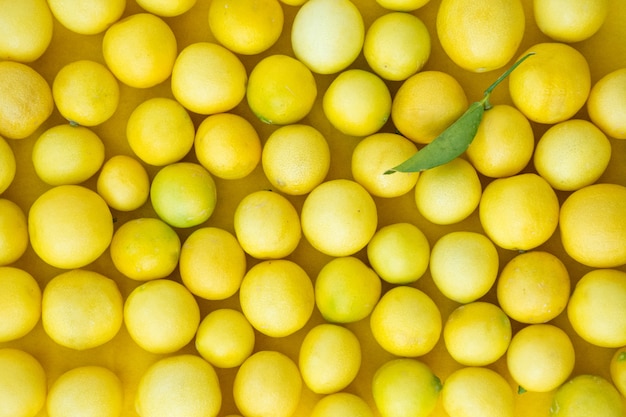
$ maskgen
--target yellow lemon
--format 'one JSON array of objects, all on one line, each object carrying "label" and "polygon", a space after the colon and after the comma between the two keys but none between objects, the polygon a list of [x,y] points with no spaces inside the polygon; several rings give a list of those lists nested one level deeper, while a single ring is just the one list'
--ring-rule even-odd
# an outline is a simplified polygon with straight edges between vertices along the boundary
[{"label": "yellow lemon", "polygon": [[403,11],[411,11],[416,10],[427,4],[431,0],[376,0],[377,4],[378,4],[386,9],[392,10]]},{"label": "yellow lemon", "polygon": [[506,358],[507,362],[507,368],[513,378],[524,390],[538,392],[546,392],[554,390],[567,380],[574,368],[575,360],[575,354],[574,347],[567,333],[558,327],[548,324],[533,324],[520,330],[513,336],[508,349]]},{"label": "yellow lemon", "polygon": [[379,300],[382,286],[380,279],[376,273],[362,261],[354,256],[334,258],[327,262],[318,273],[315,282],[315,304],[326,321],[337,323],[349,323],[361,320],[369,315]]},{"label": "yellow lemon", "polygon": [[282,32],[284,19],[282,8],[278,0],[217,0],[211,2],[209,6],[208,21],[211,32],[220,43],[235,53],[247,55],[258,54],[270,48],[278,39]]},{"label": "yellow lemon", "polygon": [[214,300],[226,299],[236,293],[246,272],[247,263],[245,254],[239,242],[231,233],[223,229],[215,227],[206,227],[194,230],[185,240],[180,253],[179,270],[183,284],[194,294],[205,299]]},{"label": "yellow lemon", "polygon": [[437,404],[442,386],[441,382],[429,366],[418,360],[406,358],[399,358],[387,361],[377,369],[372,380],[372,393],[375,404],[382,417],[404,416],[425,417],[431,415]]},{"label": "yellow lemon", "polygon": [[296,13],[291,30],[291,44],[296,58],[301,61],[314,72],[321,74],[331,74],[339,72],[349,66],[357,57],[361,51],[364,40],[365,32],[363,19],[358,8],[348,0],[307,0]]},{"label": "yellow lemon", "polygon": [[315,303],[313,285],[305,270],[293,261],[282,259],[261,262],[250,268],[244,277],[239,292],[239,299],[243,314],[257,331],[271,337],[282,337],[287,336],[303,328],[311,316]]},{"label": "yellow lemon", "polygon": [[150,185],[150,180],[146,170],[138,160],[128,155],[117,155],[112,157],[104,163],[98,176],[97,183],[97,192],[106,202],[112,208],[119,211],[132,211],[142,206],[148,200]]},{"label": "yellow lemon", "polygon": [[447,377],[444,383],[441,395],[443,407],[450,417],[512,417],[514,413],[514,395],[509,384],[505,378],[491,369],[482,367],[466,367],[457,370]]},{"label": "yellow lemon", "polygon": [[104,417],[116,417],[121,415],[123,403],[123,388],[119,377],[109,369],[99,366],[81,366],[65,372],[51,385],[47,398],[46,409],[49,417],[62,417],[70,415],[77,417],[89,417],[93,416]]},{"label": "yellow lemon", "polygon": [[201,122],[195,134],[194,145],[195,154],[199,162],[212,174],[220,178],[229,179],[241,179],[250,174],[257,166],[261,159],[262,145],[258,134],[254,127],[248,120],[234,113],[222,113],[209,116]]},{"label": "yellow lemon", "polygon": [[475,72],[485,72],[500,68],[507,64],[516,53],[524,35],[525,25],[525,15],[522,2],[518,0],[493,0],[477,2],[470,0],[443,0],[438,8],[436,23],[437,33],[443,49],[453,62],[467,70]]},{"label": "yellow lemon", "polygon": [[317,85],[312,73],[303,63],[288,55],[276,54],[265,57],[252,68],[248,82],[246,92],[247,103],[254,114],[265,123],[282,125],[286,125],[298,122],[310,112],[317,96]]},{"label": "yellow lemon", "polygon": [[82,267],[96,260],[108,247],[111,241],[113,233],[113,224],[111,212],[103,199],[95,192],[87,188],[77,185],[62,185],[53,188],[40,195],[31,206],[28,216],[28,226],[30,242],[36,254],[48,264],[60,268],[70,269]]},{"label": "yellow lemon", "polygon": [[29,333],[39,321],[41,314],[41,300],[42,294],[38,283],[32,275],[24,270],[12,267],[0,267],[0,342],[4,342],[14,340],[22,337]]},{"label": "yellow lemon", "polygon": [[615,184],[594,184],[582,188],[572,193],[562,204],[559,223],[562,244],[567,254],[577,261],[585,265],[598,268],[610,268],[626,264],[626,220],[623,215],[626,209],[626,187]]},{"label": "yellow lemon", "polygon": [[460,303],[468,303],[479,299],[490,290],[497,278],[499,266],[499,256],[495,245],[484,235],[478,232],[462,231],[453,231],[444,235],[433,245],[430,260],[430,271],[433,281],[437,287],[447,298]]},{"label": "yellow lemon", "polygon": [[150,98],[143,102],[133,110],[127,121],[126,128],[126,137],[131,148],[137,157],[147,164],[158,166],[162,166],[177,162],[187,155],[194,144],[195,128],[192,119],[184,107],[175,100],[167,98]]},{"label": "yellow lemon", "polygon": [[135,398],[135,408],[140,417],[217,417],[222,404],[222,395],[220,383],[217,373],[210,364],[198,356],[189,354],[181,354],[160,359],[150,366],[140,379]]},{"label": "yellow lemon", "polygon": [[92,177],[101,167],[105,158],[105,145],[97,134],[88,128],[81,126],[73,126],[69,124],[64,124],[52,127],[48,129],[38,137],[32,149],[32,160],[37,176],[44,182],[53,186],[71,184],[80,184]]},{"label": "yellow lemon", "polygon": [[591,84],[589,66],[586,59],[578,50],[566,44],[554,42],[536,44],[527,49],[521,56],[533,52],[534,55],[518,66],[509,77],[509,92],[514,105],[531,121],[547,124],[552,124],[567,120],[576,114],[584,105],[589,95]]},{"label": "yellow lemon", "polygon": [[336,416],[365,417],[373,417],[374,415],[368,404],[360,396],[346,392],[340,392],[324,396],[316,403],[311,412],[311,417],[332,417]]},{"label": "yellow lemon", "polygon": [[395,223],[380,228],[374,235],[367,246],[367,257],[372,267],[383,280],[393,284],[406,284],[414,282],[421,278],[428,268],[430,256],[430,245],[424,233],[416,226],[410,223]]},{"label": "yellow lemon", "polygon": [[188,11],[196,4],[196,0],[137,0],[137,4],[147,11],[160,16],[168,17],[172,17],[181,15]]},{"label": "yellow lemon", "polygon": [[27,65],[18,62],[4,61],[0,63],[0,96],[4,98],[0,103],[0,136],[11,139],[23,139],[34,133],[48,118],[52,114],[54,103],[51,88],[41,74]]},{"label": "yellow lemon", "polygon": [[0,5],[3,12],[0,18],[0,60],[24,62],[28,63],[36,60],[44,54],[51,42],[53,33],[53,17],[46,0],[29,0],[16,2],[9,0],[3,0]]},{"label": "yellow lemon", "polygon": [[460,158],[456,158],[447,163],[422,172],[417,181],[415,189],[415,201],[419,212],[429,221],[436,224],[452,224],[460,222],[470,216],[478,206],[481,198],[482,186],[477,173],[473,166],[465,160]]},{"label": "yellow lemon", "polygon": [[91,35],[98,34],[104,31],[111,25],[119,20],[124,12],[126,4],[126,0],[95,0],[88,3],[84,3],[79,0],[48,0],[48,4],[55,18],[66,28],[74,32],[85,35]]},{"label": "yellow lemon", "polygon": [[314,127],[304,124],[292,124],[280,127],[272,132],[266,140],[263,146],[261,160],[264,173],[274,188],[286,194],[293,195],[301,195],[306,194],[323,182],[330,168],[330,149],[325,137]]},{"label": "yellow lemon", "polygon": [[585,340],[595,345],[605,347],[620,347],[626,345],[626,272],[610,269],[597,269],[586,273],[577,283],[567,306],[567,316],[576,333]]},{"label": "yellow lemon", "polygon": [[457,80],[450,75],[439,71],[421,71],[402,82],[395,95],[392,102],[391,117],[395,126],[400,133],[416,143],[429,143],[465,112],[468,106],[467,98],[463,89]]},{"label": "yellow lemon", "polygon": [[334,127],[346,135],[355,136],[366,136],[376,133],[387,121],[390,115],[392,98],[388,88],[384,81],[372,72],[360,69],[350,69],[340,73],[331,83],[326,90],[323,97],[323,110],[326,117]]},{"label": "yellow lemon", "polygon": [[233,395],[236,406],[244,416],[265,417],[289,417],[293,415],[301,398],[302,380],[297,365],[286,355],[277,351],[263,350],[252,354],[241,366],[235,376],[233,387]]},{"label": "yellow lemon", "polygon": [[466,154],[469,160],[477,171],[486,176],[494,178],[508,177],[517,174],[525,168],[532,158],[535,145],[533,129],[528,119],[518,110],[514,107],[509,105],[494,105],[489,111],[485,112],[475,137],[467,149]]},{"label": "yellow lemon", "polygon": [[123,301],[122,296],[115,281],[97,272],[79,269],[75,269],[60,274],[51,279],[44,289],[42,299],[42,322],[45,332],[59,345],[82,351],[102,345],[115,337],[122,325],[123,317]]},{"label": "yellow lemon", "polygon": [[134,289],[126,298],[123,315],[125,325],[131,337],[140,347],[148,352],[159,354],[176,352],[192,340],[200,323],[200,311],[196,300],[186,287],[175,281],[167,279],[157,279],[142,284]]},{"label": "yellow lemon", "polygon": [[14,180],[16,172],[16,159],[12,149],[8,142],[0,136],[0,194],[7,190]]},{"label": "yellow lemon", "polygon": [[363,49],[363,54],[368,64],[374,72],[384,79],[394,81],[402,81],[421,70],[429,59],[431,51],[431,41],[429,32],[427,27],[419,18],[412,14],[399,12],[390,12],[382,15],[372,22],[365,35]]},{"label": "yellow lemon", "polygon": [[528,250],[536,247],[546,242],[552,235],[556,229],[559,219],[559,202],[554,191],[546,180],[532,172],[495,180],[485,187],[479,205],[479,214],[480,222],[486,234],[495,244],[504,249],[519,250]]},{"label": "yellow lemon", "polygon": [[550,409],[550,417],[579,417],[595,415],[610,417],[618,417],[623,416],[624,409],[623,401],[615,387],[603,377],[597,375],[583,374],[574,377],[558,388],[554,395]]},{"label": "yellow lemon", "polygon": [[361,366],[361,349],[359,341],[355,334],[348,329],[337,324],[324,323],[314,327],[307,332],[300,346],[298,365],[303,380],[309,389],[318,394],[330,394],[343,390],[356,378]]},{"label": "yellow lemon", "polygon": [[47,383],[45,370],[37,359],[30,354],[22,350],[11,348],[2,348],[0,352],[0,367],[3,371],[0,375],[0,402],[2,406],[0,413],[0,417],[35,417],[45,405],[47,392]]},{"label": "yellow lemon", "polygon": [[623,117],[624,111],[626,111],[626,77],[626,68],[620,68],[605,75],[592,86],[587,103],[587,108],[591,121],[600,128],[608,135],[617,139],[626,139],[626,122]]},{"label": "yellow lemon", "polygon": [[171,76],[177,52],[177,43],[174,33],[164,20],[150,13],[139,13],[123,18],[112,25],[106,30],[102,43],[102,51],[106,64],[115,77],[128,86],[138,88],[149,88],[161,83]]},{"label": "yellow lemon", "polygon": [[301,221],[303,234],[310,244],[319,251],[325,254],[333,256],[349,256],[364,248],[375,233],[378,222],[376,205],[373,199],[365,189],[355,181],[344,179],[337,179],[324,182],[311,191],[304,201],[301,212]]},{"label": "yellow lemon", "polygon": [[370,318],[370,327],[374,338],[382,348],[394,355],[412,357],[422,356],[431,351],[439,340],[442,328],[441,314],[436,304],[427,294],[416,288],[407,286],[398,286],[392,288],[383,295],[372,312]]},{"label": "yellow lemon", "polygon": [[10,264],[18,260],[25,252],[29,243],[29,235],[26,215],[18,204],[8,199],[0,198],[0,266]]},{"label": "yellow lemon", "polygon": [[210,114],[226,112],[237,106],[242,100],[246,92],[247,74],[244,65],[235,54],[219,44],[207,42],[198,42],[189,45],[181,51],[175,61],[171,76],[171,89],[174,96],[184,107],[193,112],[201,114]]},{"label": "yellow lemon", "polygon": [[621,347],[615,351],[610,363],[610,373],[612,381],[615,386],[623,397],[626,392],[626,347]]},{"label": "yellow lemon", "polygon": [[564,263],[553,254],[543,251],[530,251],[518,255],[511,259],[503,268],[498,278],[497,289],[497,298],[499,304],[509,317],[521,323],[544,323],[550,321],[564,311],[570,297],[570,276]]},{"label": "yellow lemon", "polygon": [[241,312],[231,309],[219,309],[211,312],[203,318],[198,328],[195,339],[195,346],[201,356],[214,366],[221,368],[232,368],[240,366],[253,352],[255,341],[254,329]]},{"label": "yellow lemon", "polygon": [[596,33],[603,24],[607,16],[609,9],[609,0],[580,1],[548,0],[533,0],[533,13],[535,21],[540,31],[554,40],[564,42],[578,42],[587,39]]}]

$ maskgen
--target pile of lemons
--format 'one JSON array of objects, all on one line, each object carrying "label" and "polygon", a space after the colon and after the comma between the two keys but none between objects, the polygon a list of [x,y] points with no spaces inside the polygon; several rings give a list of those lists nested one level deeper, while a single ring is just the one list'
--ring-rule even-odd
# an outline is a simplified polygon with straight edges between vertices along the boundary
[{"label": "pile of lemons", "polygon": [[[498,416],[623,416],[626,391],[626,193],[624,147],[626,136],[626,63],[621,56],[606,74],[594,73],[593,61],[612,53],[610,47],[584,55],[577,46],[596,35],[613,13],[626,13],[618,0],[172,0],[0,0],[0,417],[70,416],[211,417],[232,413],[246,417],[333,416],[355,417]],[[468,109],[470,81],[491,83],[511,62],[531,51],[534,55],[520,65],[494,97],[468,150],[459,158],[423,172],[384,174],[433,140]],[[99,47],[56,57],[50,51],[58,36]],[[588,370],[586,351],[605,353],[604,368]]]}]

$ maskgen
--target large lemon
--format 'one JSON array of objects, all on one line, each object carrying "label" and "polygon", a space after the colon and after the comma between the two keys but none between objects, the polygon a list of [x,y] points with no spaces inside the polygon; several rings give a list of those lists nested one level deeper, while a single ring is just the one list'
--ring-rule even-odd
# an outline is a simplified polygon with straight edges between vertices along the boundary
[{"label": "large lemon", "polygon": [[2,348],[0,352],[0,367],[3,371],[0,375],[0,409],[0,417],[33,417],[37,415],[45,404],[47,392],[47,383],[45,370],[37,359],[25,351],[13,348]]}]

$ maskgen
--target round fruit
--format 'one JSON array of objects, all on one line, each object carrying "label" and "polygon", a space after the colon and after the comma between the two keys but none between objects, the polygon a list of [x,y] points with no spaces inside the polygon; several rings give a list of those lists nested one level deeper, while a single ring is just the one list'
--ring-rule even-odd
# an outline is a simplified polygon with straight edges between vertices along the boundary
[{"label": "round fruit", "polygon": [[617,139],[626,139],[626,123],[622,117],[626,109],[626,68],[621,68],[607,74],[595,83],[592,88],[587,103],[587,108],[591,121],[600,128],[608,135]]},{"label": "round fruit", "polygon": [[240,366],[253,352],[255,341],[254,329],[241,312],[231,309],[219,309],[211,312],[202,320],[198,328],[195,339],[195,346],[201,356],[214,366],[221,368],[232,368]]},{"label": "round fruit", "polygon": [[52,40],[54,23],[52,14],[45,0],[27,0],[18,2],[6,0],[1,2],[3,12],[0,16],[0,60],[24,62],[29,63],[34,61],[41,57],[48,48]]},{"label": "round fruit", "polygon": [[616,350],[611,360],[610,367],[610,373],[612,381],[615,386],[623,397],[626,392],[626,347],[623,347]]},{"label": "round fruit", "polygon": [[2,407],[0,411],[0,417],[35,417],[45,405],[47,393],[47,383],[45,370],[36,358],[24,351],[12,348],[1,348],[0,353],[0,367],[3,371],[0,375],[0,403]]},{"label": "round fruit", "polygon": [[188,11],[196,4],[196,0],[175,0],[171,1],[155,0],[137,0],[137,4],[149,12],[160,16],[171,17],[181,15]]},{"label": "round fruit", "polygon": [[13,267],[0,267],[0,342],[5,342],[21,338],[30,332],[39,321],[41,314],[41,303],[42,293],[38,283],[32,275],[24,270]]},{"label": "round fruit", "polygon": [[96,0],[85,3],[79,0],[48,0],[48,4],[55,18],[66,28],[74,32],[85,35],[91,35],[98,34],[104,31],[112,24],[118,21],[124,12],[126,4],[126,0]]},{"label": "round fruit", "polygon": [[16,159],[12,149],[8,142],[4,138],[0,137],[0,194],[7,190],[12,183],[15,177],[16,171]]},{"label": "round fruit", "polygon": [[557,389],[554,395],[550,409],[550,417],[580,417],[594,415],[600,415],[608,417],[619,417],[623,415],[623,403],[619,393],[607,380],[600,376],[594,375],[585,374],[574,377]]},{"label": "round fruit", "polygon": [[26,216],[19,205],[8,199],[0,198],[0,266],[11,264],[19,259],[25,253],[29,243],[29,236]]},{"label": "round fruit", "polygon": [[467,417],[471,416],[490,417],[512,417],[514,413],[514,395],[508,382],[504,377],[489,368],[479,367],[466,367],[454,371],[444,382],[443,389],[441,395],[443,407],[450,417]]},{"label": "round fruit", "polygon": [[340,392],[324,396],[318,401],[312,409],[310,417],[328,417],[343,416],[366,417],[374,417],[373,413],[368,404],[359,396],[345,392]]},{"label": "round fruit", "polygon": [[150,180],[147,172],[141,163],[131,156],[123,155],[115,155],[105,162],[100,171],[97,181],[97,192],[106,202],[112,208],[119,211],[131,211],[139,208],[146,202],[149,196],[150,184]]},{"label": "round fruit", "polygon": [[609,8],[609,0],[594,0],[590,1],[586,0],[567,1],[561,0],[533,0],[533,13],[535,21],[539,29],[546,35],[555,40],[563,42],[578,42],[587,39],[596,33],[604,23],[608,14]]}]

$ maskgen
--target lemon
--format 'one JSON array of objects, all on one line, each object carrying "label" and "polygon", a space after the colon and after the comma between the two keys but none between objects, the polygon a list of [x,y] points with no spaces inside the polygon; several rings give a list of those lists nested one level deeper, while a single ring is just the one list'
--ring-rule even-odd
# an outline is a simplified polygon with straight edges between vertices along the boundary
[{"label": "lemon", "polygon": [[249,121],[235,113],[221,113],[209,116],[200,123],[196,132],[193,146],[197,159],[211,174],[224,179],[241,179],[250,174],[257,166],[261,159],[262,146],[258,133]]},{"label": "lemon", "polygon": [[622,396],[626,393],[626,347],[621,347],[615,351],[611,359],[610,366],[610,370],[611,380]]},{"label": "lemon", "polygon": [[124,12],[126,4],[126,0],[96,0],[88,3],[84,3],[78,0],[48,0],[48,4],[55,18],[66,28],[74,32],[85,35],[91,35],[98,34],[104,31],[111,25],[119,20]]},{"label": "lemon", "polygon": [[183,284],[194,294],[205,299],[214,300],[225,299],[235,294],[238,290],[246,270],[246,256],[235,236],[223,229],[215,227],[205,227],[194,230],[185,240],[180,253],[179,270]]},{"label": "lemon", "polygon": [[504,266],[498,278],[497,287],[497,295],[498,303],[508,316],[521,323],[545,323],[555,318],[564,311],[570,297],[570,276],[564,263],[557,257],[549,252],[541,251],[530,251],[515,256]]},{"label": "lemon", "polygon": [[507,368],[515,381],[525,390],[537,392],[548,392],[557,388],[567,380],[574,368],[575,360],[575,354],[574,347],[567,333],[558,327],[550,324],[532,324],[518,331],[511,340],[507,353]]},{"label": "lemon", "polygon": [[297,365],[286,355],[277,351],[261,350],[250,356],[241,366],[237,372],[233,385],[233,395],[236,406],[244,416],[255,417],[291,417],[295,411],[301,398],[302,380]]},{"label": "lemon", "polygon": [[626,68],[622,68],[611,72],[605,75],[596,82],[591,89],[587,103],[587,108],[591,121],[608,135],[617,139],[626,139],[626,123],[622,117],[623,113],[626,108],[626,101],[624,91],[626,91]]},{"label": "lemon", "polygon": [[582,188],[572,193],[562,204],[559,223],[562,244],[567,254],[577,261],[585,265],[598,268],[610,268],[626,264],[626,222],[623,214],[626,209],[626,187],[615,184],[594,184]]},{"label": "lemon", "polygon": [[505,378],[491,369],[482,367],[465,367],[455,371],[445,379],[441,395],[442,403],[444,409],[450,417],[512,417],[514,413],[514,396],[510,386]]},{"label": "lemon", "polygon": [[118,376],[107,368],[99,366],[81,366],[65,372],[51,385],[47,398],[46,409],[49,417],[62,417],[70,415],[77,417],[90,417],[94,416],[105,417],[116,417],[121,415],[123,403],[123,389],[122,384]]},{"label": "lemon", "polygon": [[42,293],[38,283],[32,275],[24,270],[18,268],[17,267],[0,267],[0,342],[5,342],[21,338],[30,332],[39,321],[41,314],[41,301]]},{"label": "lemon", "polygon": [[337,323],[345,323],[356,322],[363,319],[369,315],[380,298],[382,285],[380,279],[376,273],[362,261],[356,257],[348,256],[332,259],[322,266],[315,280],[315,298],[316,306],[326,321]]},{"label": "lemon", "polygon": [[574,377],[564,384],[555,392],[550,409],[550,417],[580,417],[594,415],[600,415],[608,417],[618,417],[623,415],[623,403],[619,393],[614,386],[604,378],[597,375],[583,374]]},{"label": "lemon", "polygon": [[52,113],[54,105],[51,89],[46,80],[37,71],[22,63],[7,61],[2,61],[0,65],[0,96],[4,98],[0,103],[0,136],[11,139],[23,139],[34,133],[48,118]]},{"label": "lemon", "polygon": [[513,106],[502,104],[493,106],[489,111],[485,112],[476,134],[466,152],[468,159],[479,173],[492,178],[498,178],[516,175],[525,168],[532,158],[535,145],[533,129],[528,119],[518,110]]},{"label": "lemon", "polygon": [[413,224],[401,222],[388,225],[379,229],[374,235],[367,246],[367,257],[372,267],[382,279],[392,284],[406,284],[414,282],[421,278],[428,268],[430,256],[430,245],[427,238],[421,230]]},{"label": "lemon", "polygon": [[0,198],[0,266],[10,264],[18,260],[25,252],[29,243],[29,236],[26,216],[20,206],[8,199]]},{"label": "lemon", "polygon": [[372,411],[368,404],[360,396],[346,392],[340,392],[324,396],[316,403],[311,412],[311,417],[332,417],[336,416],[357,417],[372,417],[374,416]]},{"label": "lemon", "polygon": [[200,323],[200,313],[198,305],[192,294],[181,284],[175,281],[167,279],[157,279],[142,284],[134,289],[126,298],[123,315],[125,325],[132,339],[145,351],[158,354],[171,353],[178,351],[192,340]]},{"label": "lemon", "polygon": [[406,358],[400,358],[387,361],[377,369],[372,380],[372,393],[375,404],[382,417],[404,416],[427,417],[434,411],[442,388],[441,382],[429,366],[418,360]]},{"label": "lemon", "polygon": [[202,357],[214,366],[221,368],[231,368],[240,366],[253,352],[255,341],[254,329],[242,313],[236,310],[224,308],[212,311],[202,319],[197,331],[195,341],[195,347]]},{"label": "lemon", "polygon": [[392,288],[383,295],[372,312],[370,318],[370,327],[374,338],[382,348],[394,355],[412,357],[422,356],[431,351],[439,340],[442,328],[441,314],[436,304],[427,294],[416,288],[405,286],[398,286]]},{"label": "lemon", "polygon": [[282,337],[287,336],[303,328],[311,316],[315,303],[313,285],[305,270],[293,261],[283,259],[264,261],[253,266],[244,276],[239,292],[239,299],[243,314],[257,331],[271,337]]},{"label": "lemon", "polygon": [[400,133],[416,143],[426,144],[430,142],[465,112],[468,106],[467,98],[463,89],[457,80],[449,74],[438,71],[421,71],[402,82],[395,95],[392,102],[391,117],[396,128]]},{"label": "lemon", "polygon": [[51,43],[53,32],[53,17],[46,0],[31,0],[16,2],[9,0],[3,0],[0,5],[3,12],[0,18],[0,60],[15,61],[29,63],[35,61],[43,55]]},{"label": "lemon", "polygon": [[306,194],[323,182],[330,168],[330,149],[325,137],[318,129],[306,124],[292,124],[277,128],[267,138],[263,147],[261,159],[262,166],[265,176],[276,189],[286,194],[293,195],[301,195]]},{"label": "lemon", "polygon": [[291,31],[291,44],[296,58],[301,61],[314,72],[321,74],[331,74],[339,72],[349,66],[357,57],[361,51],[364,41],[365,31],[363,19],[358,8],[348,0],[309,0],[300,7],[295,16]]},{"label": "lemon", "polygon": [[353,178],[374,196],[386,198],[398,197],[407,193],[414,188],[420,173],[408,173],[400,175],[384,175],[387,170],[405,161],[418,151],[414,143],[400,135],[394,133],[380,132],[366,137],[358,142],[352,153],[351,168]]},{"label": "lemon", "polygon": [[482,187],[478,174],[472,165],[464,159],[456,158],[447,163],[425,171],[420,174],[415,189],[415,200],[418,211],[430,222],[444,225],[457,223],[469,217],[478,206],[481,199]]},{"label": "lemon", "polygon": [[482,227],[489,238],[501,248],[515,250],[528,250],[536,247],[546,242],[552,235],[556,229],[559,219],[559,202],[554,191],[546,180],[534,173],[524,173],[510,177],[497,179],[487,185],[483,191],[479,206],[479,216]]},{"label": "lemon", "polygon": [[135,408],[140,417],[217,417],[222,404],[222,394],[219,380],[216,372],[210,364],[198,356],[189,354],[181,354],[160,359],[150,366],[140,379],[135,398]]},{"label": "lemon", "polygon": [[470,0],[442,0],[437,13],[436,24],[437,33],[443,49],[453,62],[467,70],[475,72],[486,72],[500,68],[507,64],[516,53],[524,35],[525,25],[525,16],[522,1],[493,0],[477,2]]},{"label": "lemon", "polygon": [[324,182],[311,191],[304,201],[301,212],[301,223],[304,236],[313,247],[322,253],[333,256],[349,256],[364,248],[375,233],[378,222],[376,205],[373,199],[365,189],[355,181],[344,179],[337,179]]},{"label": "lemon", "polygon": [[430,57],[431,49],[431,41],[429,32],[427,27],[419,18],[412,14],[399,12],[390,12],[382,15],[372,22],[365,35],[363,49],[363,54],[368,64],[374,72],[385,80],[398,81],[404,80],[422,69]]},{"label": "lemon", "polygon": [[41,194],[31,206],[28,215],[28,231],[31,245],[37,255],[48,264],[58,268],[70,269],[83,267],[96,260],[109,247],[113,234],[113,223],[111,213],[105,201],[94,191],[79,185],[62,185],[53,188]]},{"label": "lemon", "polygon": [[0,194],[7,190],[14,180],[16,172],[16,159],[12,149],[8,142],[4,138],[0,137]]},{"label": "lemon", "polygon": [[137,0],[137,4],[147,11],[160,16],[171,17],[182,15],[191,9],[196,4],[196,0]]},{"label": "lemon", "polygon": [[343,390],[356,378],[361,366],[361,348],[357,336],[348,329],[336,324],[324,323],[314,327],[307,332],[300,346],[298,365],[303,380],[309,389],[318,394],[330,394]]},{"label": "lemon", "polygon": [[192,162],[179,162],[162,167],[153,178],[150,189],[150,199],[153,207],[159,217],[173,227],[184,228],[197,226],[204,222],[212,215],[215,208],[217,196],[215,183],[209,172],[200,165]]},{"label": "lemon", "polygon": [[300,242],[302,232],[301,231],[299,216],[293,204],[286,198],[278,193],[266,190],[252,192],[242,199],[235,210],[234,217],[234,229],[238,240],[245,252],[258,259],[277,259],[286,257],[294,251]]},{"label": "lemon", "polygon": [[355,136],[366,136],[376,133],[387,121],[390,115],[392,98],[388,88],[384,81],[372,72],[361,69],[350,69],[342,72],[333,80],[326,90],[323,97],[323,110],[326,117],[334,127],[346,135]]},{"label": "lemon", "polygon": [[567,120],[575,115],[584,105],[589,95],[591,84],[589,66],[584,56],[577,50],[571,46],[557,42],[549,42],[536,44],[527,49],[521,57],[533,51],[534,55],[517,67],[509,77],[509,92],[514,105],[531,121],[547,124],[552,124]]},{"label": "lemon", "polygon": [[535,21],[540,31],[554,40],[564,42],[578,42],[587,39],[596,33],[604,23],[608,14],[609,6],[608,0],[576,1],[550,0],[546,1],[533,0],[533,13]]},{"label": "lemon", "polygon": [[52,127],[48,129],[38,137],[32,149],[32,160],[37,176],[44,182],[53,186],[82,183],[90,178],[100,170],[105,158],[105,145],[97,134],[91,129],[81,126],[73,126],[69,124],[65,124]]},{"label": "lemon", "polygon": [[312,73],[303,63],[288,55],[274,54],[264,58],[252,68],[246,90],[247,103],[254,114],[265,123],[281,125],[288,125],[299,121],[309,114],[317,96],[317,87],[315,79]]},{"label": "lemon", "polygon": [[25,351],[13,348],[1,348],[0,353],[0,368],[4,370],[0,376],[0,402],[2,406],[0,413],[0,417],[35,417],[45,405],[47,391],[47,384],[45,371],[37,359]]},{"label": "lemon", "polygon": [[132,211],[142,206],[147,200],[149,196],[150,180],[146,170],[140,162],[131,156],[125,155],[116,155],[105,161],[97,178],[97,192],[106,202],[112,208],[119,211]]},{"label": "lemon", "polygon": [[209,6],[208,21],[211,32],[220,43],[235,53],[247,55],[254,55],[267,50],[276,42],[282,33],[284,18],[282,8],[278,0],[217,0],[211,2]]},{"label": "lemon", "polygon": [[237,106],[245,96],[248,77],[244,66],[239,58],[233,53],[219,44],[207,42],[198,42],[189,45],[180,52],[175,61],[171,76],[171,89],[174,96],[184,107],[193,112],[201,114],[210,114],[226,112]]},{"label": "lemon", "polygon": [[499,256],[495,245],[482,233],[467,231],[453,231],[445,234],[436,241],[432,248],[430,260],[430,272],[434,283],[444,296],[459,303],[468,303],[478,300],[490,290],[497,278],[499,267]]},{"label": "lemon", "polygon": [[567,306],[567,316],[575,332],[586,341],[598,346],[615,348],[626,345],[626,272],[612,269],[597,269],[586,273],[577,283]]},{"label": "lemon", "polygon": [[124,223],[115,231],[109,248],[112,261],[116,269],[130,279],[144,281],[167,277],[177,268],[181,247],[180,239],[175,231],[163,221],[155,218],[134,218]]},{"label": "lemon", "polygon": [[123,301],[122,296],[115,281],[97,272],[80,269],[75,269],[57,275],[50,280],[43,290],[42,303],[42,323],[45,331],[51,339],[60,345],[77,350],[83,350],[101,346],[115,337],[122,326],[123,316]]},{"label": "lemon", "polygon": [[427,4],[431,0],[375,0],[379,5],[385,8],[390,10],[405,11],[411,11],[416,10]]}]

